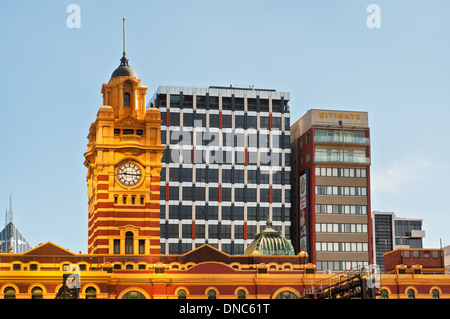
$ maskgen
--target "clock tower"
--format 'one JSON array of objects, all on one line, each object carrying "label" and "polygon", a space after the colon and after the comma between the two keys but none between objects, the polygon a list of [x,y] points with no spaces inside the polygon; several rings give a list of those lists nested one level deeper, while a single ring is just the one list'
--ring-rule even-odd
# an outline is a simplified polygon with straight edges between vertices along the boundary
[{"label": "clock tower", "polygon": [[88,254],[160,254],[159,190],[160,182],[161,158],[164,148],[161,144],[161,121],[159,109],[153,108],[145,109],[145,96],[147,88],[141,84],[136,73],[128,64],[128,60],[124,51],[120,65],[113,73],[108,84],[102,84],[103,105],[99,108],[96,119],[90,126],[88,137],[89,141],[84,163],[88,170],[87,179],[89,205]]}]

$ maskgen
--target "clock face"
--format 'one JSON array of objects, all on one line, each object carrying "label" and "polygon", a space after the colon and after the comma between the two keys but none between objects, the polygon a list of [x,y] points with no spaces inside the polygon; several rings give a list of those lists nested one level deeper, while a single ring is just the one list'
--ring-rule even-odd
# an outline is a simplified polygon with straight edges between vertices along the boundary
[{"label": "clock face", "polygon": [[128,186],[133,186],[137,184],[141,179],[142,175],[141,170],[137,164],[130,162],[128,162],[120,166],[117,172],[117,177],[118,179],[123,185]]}]

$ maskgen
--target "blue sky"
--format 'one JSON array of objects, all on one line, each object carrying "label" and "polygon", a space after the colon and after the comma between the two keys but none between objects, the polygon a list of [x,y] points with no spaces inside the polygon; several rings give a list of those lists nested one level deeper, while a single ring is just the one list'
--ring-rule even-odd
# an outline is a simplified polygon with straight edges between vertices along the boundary
[{"label": "blue sky", "polygon": [[[424,247],[437,248],[441,242],[449,244],[450,209],[446,201],[450,194],[449,140],[450,96],[450,2],[446,0],[419,1],[409,0],[286,1],[227,0],[217,1],[118,1],[44,0],[40,1],[6,0],[0,3],[0,93],[0,207],[5,211],[12,191],[15,224],[32,245],[50,241],[76,252],[87,252],[87,222],[88,218],[86,176],[83,153],[87,150],[88,129],[102,103],[101,85],[108,82],[122,55],[122,18],[126,18],[127,55],[143,84],[148,86],[147,102],[159,85],[206,87],[213,85],[254,85],[258,88],[270,88],[291,93],[291,124],[312,108],[368,111],[371,131],[372,210],[395,212],[398,217],[422,218],[426,233]],[[366,26],[367,5],[378,4],[381,10],[381,28],[371,29]],[[80,6],[81,28],[68,28],[66,7],[73,3]]]}]

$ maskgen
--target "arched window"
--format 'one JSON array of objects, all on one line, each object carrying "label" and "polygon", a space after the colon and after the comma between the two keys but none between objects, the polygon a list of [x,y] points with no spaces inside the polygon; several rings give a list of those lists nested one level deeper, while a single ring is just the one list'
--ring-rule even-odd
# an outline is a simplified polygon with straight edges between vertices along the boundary
[{"label": "arched window", "polygon": [[439,290],[435,289],[433,289],[432,292],[432,299],[440,299],[439,294]]},{"label": "arched window", "polygon": [[381,292],[381,299],[389,299],[389,294],[387,290],[385,289],[384,288]]},{"label": "arched window", "polygon": [[178,299],[186,299],[186,295],[187,295],[186,291],[182,289],[180,289],[177,294],[178,295]]},{"label": "arched window", "polygon": [[130,231],[125,233],[125,254],[133,254],[133,245],[134,237],[132,232]]},{"label": "arched window", "polygon": [[124,107],[126,107],[130,106],[130,93],[124,93],[124,99],[123,103]]},{"label": "arched window", "polygon": [[38,287],[34,287],[31,291],[32,297],[32,299],[43,299],[43,293],[42,288]]},{"label": "arched window", "polygon": [[237,292],[238,298],[239,299],[246,299],[246,292],[242,289],[241,289]]},{"label": "arched window", "polygon": [[208,294],[208,299],[216,299],[216,291],[212,289],[210,289],[207,294]]},{"label": "arched window", "polygon": [[137,291],[131,291],[127,293],[121,298],[124,299],[146,299],[144,295],[141,293]]},{"label": "arched window", "polygon": [[410,289],[407,291],[408,299],[415,299],[415,293],[413,289]]},{"label": "arched window", "polygon": [[5,288],[4,292],[5,296],[4,294],[4,299],[14,299],[17,297],[15,296],[16,292],[15,289],[12,287],[9,287]]},{"label": "arched window", "polygon": [[294,293],[290,291],[281,291],[276,297],[276,299],[298,299],[298,296]]},{"label": "arched window", "polygon": [[96,288],[92,287],[88,287],[87,289],[86,287],[85,293],[86,299],[96,299],[96,292],[97,294]]}]

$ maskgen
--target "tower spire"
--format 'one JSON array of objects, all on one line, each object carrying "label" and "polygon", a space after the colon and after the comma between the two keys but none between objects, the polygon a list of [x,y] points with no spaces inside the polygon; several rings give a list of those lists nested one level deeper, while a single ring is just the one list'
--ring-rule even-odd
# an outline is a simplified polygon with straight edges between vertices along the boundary
[{"label": "tower spire", "polygon": [[124,57],[126,55],[125,52],[126,52],[125,47],[125,18],[123,18],[123,53]]},{"label": "tower spire", "polygon": [[123,55],[121,59],[121,66],[128,66],[128,60],[126,56],[125,41],[125,18],[123,18]]},{"label": "tower spire", "polygon": [[6,226],[8,224],[13,222],[13,217],[12,200],[12,194],[10,191],[10,198],[9,209],[6,210],[5,225]]}]

